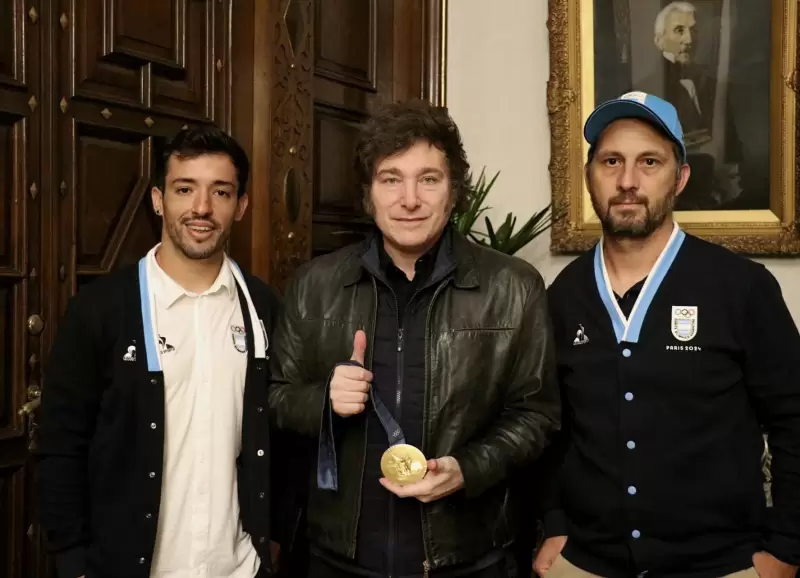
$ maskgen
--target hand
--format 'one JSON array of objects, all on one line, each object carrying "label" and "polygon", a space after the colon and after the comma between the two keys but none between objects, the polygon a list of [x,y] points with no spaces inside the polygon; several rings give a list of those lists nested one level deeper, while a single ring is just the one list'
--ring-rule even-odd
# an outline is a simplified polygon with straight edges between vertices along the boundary
[{"label": "hand", "polygon": [[357,362],[361,366],[347,365],[340,365],[335,368],[330,385],[330,397],[333,411],[342,417],[346,417],[358,414],[364,411],[368,397],[369,388],[373,377],[372,373],[364,368],[364,362],[367,343],[366,334],[361,329],[355,333],[351,361]]},{"label": "hand", "polygon": [[385,478],[380,478],[380,483],[387,489],[399,497],[415,497],[420,501],[426,503],[434,501],[451,494],[464,487],[464,478],[457,460],[453,457],[448,456],[437,459],[428,460],[426,476],[420,481],[405,485],[396,484]]},{"label": "hand", "polygon": [[544,576],[550,569],[555,561],[561,553],[567,542],[567,536],[556,536],[545,539],[536,556],[533,566],[534,571],[540,576]]},{"label": "hand", "polygon": [[760,578],[795,578],[797,572],[799,567],[782,562],[767,552],[758,552],[753,555],[753,566]]}]

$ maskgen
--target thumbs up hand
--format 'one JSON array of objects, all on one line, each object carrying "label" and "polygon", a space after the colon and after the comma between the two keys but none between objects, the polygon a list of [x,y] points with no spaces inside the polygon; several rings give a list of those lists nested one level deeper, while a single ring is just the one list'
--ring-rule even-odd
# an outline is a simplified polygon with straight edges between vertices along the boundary
[{"label": "thumbs up hand", "polygon": [[359,414],[364,411],[368,399],[368,393],[373,377],[372,373],[364,368],[365,354],[367,343],[366,333],[359,329],[355,334],[353,344],[353,352],[350,360],[353,364],[338,365],[335,369],[330,385],[330,397],[333,411],[343,417]]}]

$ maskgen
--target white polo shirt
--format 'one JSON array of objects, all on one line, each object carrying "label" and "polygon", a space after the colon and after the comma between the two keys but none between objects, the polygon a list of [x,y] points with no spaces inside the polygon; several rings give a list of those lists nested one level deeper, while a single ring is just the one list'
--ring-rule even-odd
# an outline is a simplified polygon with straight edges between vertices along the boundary
[{"label": "white polo shirt", "polygon": [[224,261],[218,277],[208,290],[199,294],[186,291],[162,270],[155,259],[156,245],[147,256],[148,273],[154,299],[153,307],[165,387],[165,445],[161,501],[155,549],[150,577],[162,578],[254,578],[261,563],[248,535],[242,528],[239,513],[236,462],[241,446],[241,432],[247,359],[244,324],[235,281],[228,262]]}]

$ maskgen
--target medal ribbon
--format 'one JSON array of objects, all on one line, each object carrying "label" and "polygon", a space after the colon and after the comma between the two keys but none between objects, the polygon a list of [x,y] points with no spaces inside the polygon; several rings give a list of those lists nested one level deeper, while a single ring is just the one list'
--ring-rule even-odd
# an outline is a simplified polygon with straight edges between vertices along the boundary
[{"label": "medal ribbon", "polygon": [[[333,426],[334,417],[329,396],[326,401],[327,411],[323,418],[323,425],[320,436],[318,452],[317,477],[318,489],[338,491],[338,473]],[[389,445],[406,444],[402,429],[375,391],[371,386],[369,396],[377,416],[387,435]],[[363,367],[360,363],[351,360],[337,364],[336,366],[350,366]],[[333,375],[332,371],[329,382]]]}]

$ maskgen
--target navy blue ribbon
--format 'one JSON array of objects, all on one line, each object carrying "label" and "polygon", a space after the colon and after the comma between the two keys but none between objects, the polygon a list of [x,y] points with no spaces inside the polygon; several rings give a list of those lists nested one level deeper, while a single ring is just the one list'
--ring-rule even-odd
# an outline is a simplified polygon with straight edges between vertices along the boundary
[{"label": "navy blue ribbon", "polygon": [[[331,372],[327,389],[326,410],[323,414],[323,422],[320,434],[318,453],[317,476],[317,485],[319,489],[338,491],[338,472],[333,424],[334,416],[330,399],[330,381],[334,373]],[[377,416],[387,435],[389,445],[406,444],[403,431],[386,406],[371,386],[369,396]],[[363,367],[360,363],[351,360],[337,364],[337,366],[350,366]]]}]

